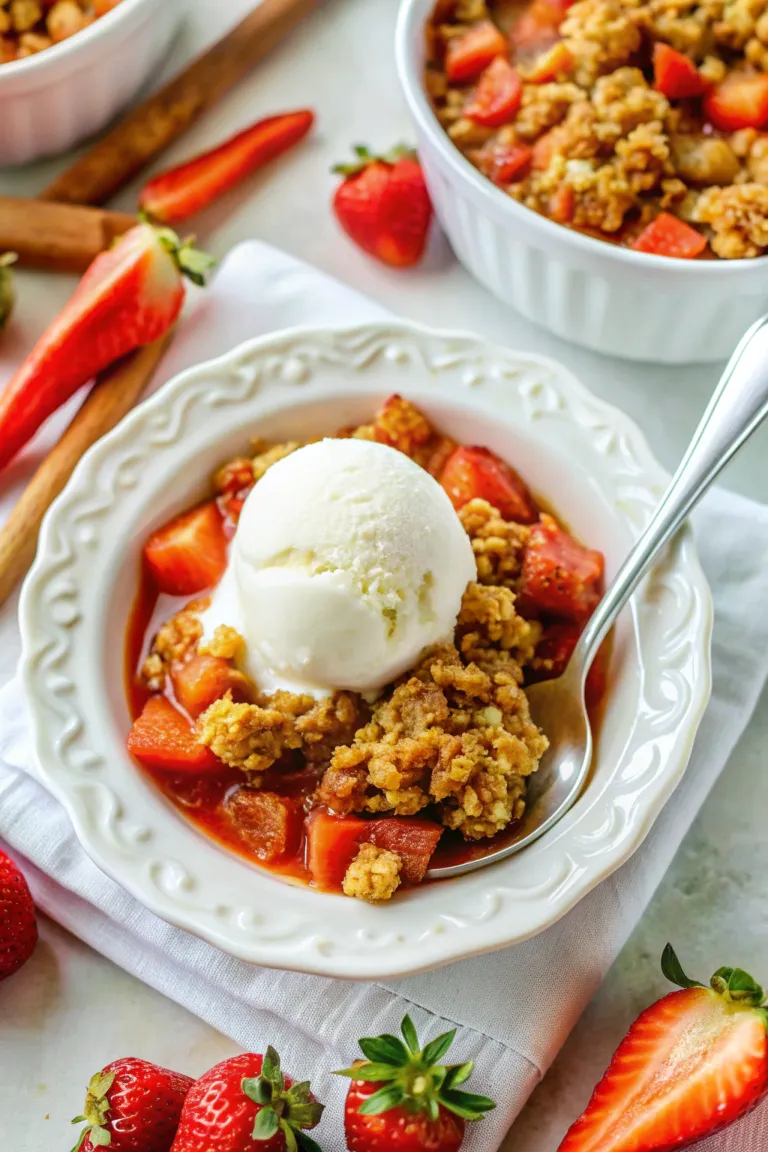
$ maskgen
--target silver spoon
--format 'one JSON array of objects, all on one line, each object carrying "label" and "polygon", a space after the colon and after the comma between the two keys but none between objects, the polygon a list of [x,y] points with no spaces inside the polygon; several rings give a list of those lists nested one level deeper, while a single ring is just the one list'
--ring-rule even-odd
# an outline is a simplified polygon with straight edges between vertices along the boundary
[{"label": "silver spoon", "polygon": [[768,414],[768,315],[755,323],[742,339],[729,362],[678,469],[646,529],[636,543],[587,624],[562,676],[527,688],[532,717],[550,739],[550,747],[529,782],[526,811],[514,840],[480,858],[449,866],[430,868],[428,878],[445,878],[482,868],[522,850],[556,824],[575,803],[587,777],[593,754],[593,739],[585,702],[585,680],[600,645],[644,575],[723,468]]}]

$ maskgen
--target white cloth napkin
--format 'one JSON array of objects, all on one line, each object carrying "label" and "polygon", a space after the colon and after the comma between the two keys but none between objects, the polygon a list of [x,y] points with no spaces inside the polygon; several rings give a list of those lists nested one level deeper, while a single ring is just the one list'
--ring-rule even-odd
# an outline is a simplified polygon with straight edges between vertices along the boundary
[{"label": "white cloth napkin", "polygon": [[[329,1073],[356,1057],[358,1036],[395,1031],[407,1010],[424,1036],[458,1024],[455,1058],[477,1060],[477,1073],[468,1086],[494,1097],[500,1106],[488,1118],[472,1127],[465,1144],[469,1152],[495,1150],[637,922],[747,722],[768,673],[768,619],[764,599],[768,546],[768,509],[721,491],[712,493],[697,516],[698,546],[715,596],[714,691],[686,776],[640,851],[553,928],[523,945],[428,974],[387,984],[360,985],[264,970],[240,962],[154,917],[93,865],[80,847],[64,811],[31,775],[22,693],[14,680],[0,691],[0,836],[25,869],[38,905],[60,923],[127,970],[180,1003],[248,1049],[261,1050],[270,1040],[280,1048],[285,1064],[301,1077],[311,1073],[317,1094],[338,1110],[346,1085]],[[248,242],[232,250],[211,287],[193,306],[162,366],[158,384],[189,365],[222,353],[251,336],[300,323],[347,325],[388,316],[382,308],[322,274],[261,243]],[[0,683],[11,678],[18,648],[15,620],[6,608],[0,645]],[[338,1122],[329,1117],[316,1134],[327,1152],[343,1152]]]}]

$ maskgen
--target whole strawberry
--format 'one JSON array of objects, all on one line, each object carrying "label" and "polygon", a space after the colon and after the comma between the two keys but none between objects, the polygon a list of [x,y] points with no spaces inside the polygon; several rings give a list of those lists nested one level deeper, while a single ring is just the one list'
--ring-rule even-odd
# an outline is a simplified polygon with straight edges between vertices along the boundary
[{"label": "whole strawberry", "polygon": [[334,211],[343,229],[364,251],[390,266],[401,267],[413,265],[419,261],[425,249],[432,215],[432,205],[417,156],[402,145],[381,156],[372,155],[365,146],[355,146],[356,159],[352,164],[336,166],[333,170],[345,177],[335,194],[333,201]]},{"label": "whole strawberry", "polygon": [[473,1061],[460,1065],[444,1065],[440,1062],[455,1038],[455,1030],[441,1035],[421,1049],[411,1017],[406,1016],[401,1024],[405,1043],[391,1035],[360,1039],[360,1046],[367,1060],[358,1062],[351,1068],[337,1073],[352,1079],[345,1106],[345,1131],[349,1152],[457,1152],[463,1141],[466,1121],[478,1120],[496,1105],[489,1098],[457,1090],[473,1074]]},{"label": "whole strawberry", "polygon": [[0,981],[16,972],[28,959],[37,943],[38,933],[33,901],[25,879],[11,859],[0,851]]},{"label": "whole strawberry", "polygon": [[91,1152],[94,1148],[108,1146],[114,1152],[169,1152],[177,1129],[185,1097],[194,1082],[192,1078],[137,1058],[128,1057],[115,1060],[91,1078],[82,1114],[74,1118],[72,1124],[86,1124],[72,1152]]},{"label": "whole strawberry", "polygon": [[221,1062],[198,1079],[187,1096],[171,1152],[299,1152],[322,1152],[306,1131],[319,1123],[324,1108],[311,1094],[309,1082],[295,1083],[282,1073],[277,1052],[270,1046],[265,1055],[246,1053]]},{"label": "whole strawberry", "polygon": [[753,1109],[768,1092],[768,1010],[763,989],[742,969],[721,967],[713,976],[708,987],[687,978],[670,944],[661,958],[664,975],[683,990],[670,993],[641,1013],[620,1045],[582,1116],[570,1128],[557,1152],[668,1152],[685,1148],[726,1127]]}]

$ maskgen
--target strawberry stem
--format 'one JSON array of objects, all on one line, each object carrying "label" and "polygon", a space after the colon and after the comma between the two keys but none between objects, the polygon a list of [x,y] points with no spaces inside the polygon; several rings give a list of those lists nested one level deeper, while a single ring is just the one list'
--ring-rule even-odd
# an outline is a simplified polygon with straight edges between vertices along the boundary
[{"label": "strawberry stem", "polygon": [[261,1074],[257,1077],[243,1079],[241,1086],[246,1096],[259,1106],[251,1137],[257,1141],[268,1141],[281,1130],[284,1136],[287,1152],[298,1152],[299,1148],[314,1152],[320,1152],[319,1148],[302,1130],[308,1128],[314,1128],[319,1122],[325,1107],[312,1098],[309,1081],[292,1084],[290,1088],[286,1088],[278,1054],[271,1045],[267,1050],[262,1062]]},{"label": "strawberry stem", "polygon": [[[741,968],[722,967],[715,972],[710,981],[710,987],[729,1002],[758,1008],[764,1004],[766,996],[764,989],[746,972]],[[690,979],[685,973],[671,944],[667,944],[662,955],[661,964],[663,974],[671,982],[685,989],[706,987],[702,983]]]},{"label": "strawberry stem", "polygon": [[366,145],[353,145],[353,151],[356,157],[355,161],[336,165],[332,167],[332,172],[343,175],[348,178],[358,175],[368,167],[376,163],[381,163],[392,166],[402,159],[416,157],[416,151],[408,145],[399,144],[381,154],[372,153]]}]

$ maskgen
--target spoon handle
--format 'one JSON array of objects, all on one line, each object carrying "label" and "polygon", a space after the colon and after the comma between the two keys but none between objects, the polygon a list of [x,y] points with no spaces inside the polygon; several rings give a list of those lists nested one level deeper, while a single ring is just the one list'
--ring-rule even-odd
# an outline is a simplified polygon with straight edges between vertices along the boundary
[{"label": "spoon handle", "polygon": [[584,676],[600,644],[659,552],[683,523],[692,509],[722,470],[768,414],[768,315],[756,322],[743,337],[732,356],[717,386],[683,459],[650,522],[635,544],[589,621],[574,652],[571,663]]}]

